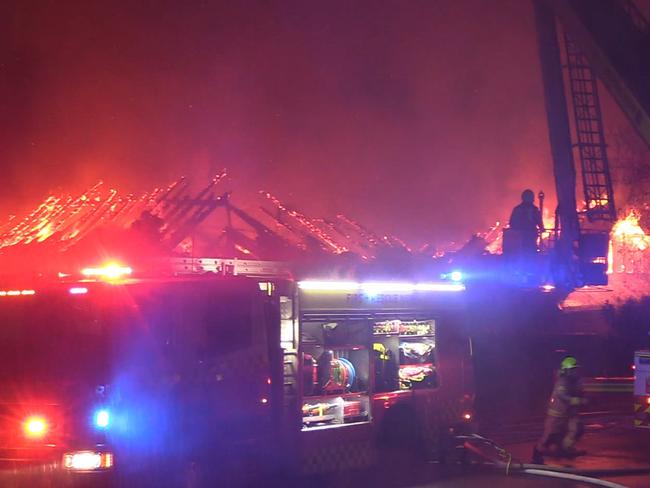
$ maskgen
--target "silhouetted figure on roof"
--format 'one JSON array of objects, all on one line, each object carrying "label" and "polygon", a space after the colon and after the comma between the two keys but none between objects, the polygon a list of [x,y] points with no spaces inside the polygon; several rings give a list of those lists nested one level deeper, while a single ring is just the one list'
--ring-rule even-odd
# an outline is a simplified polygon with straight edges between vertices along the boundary
[{"label": "silhouetted figure on roof", "polygon": [[518,234],[521,245],[521,251],[528,253],[535,253],[537,250],[537,239],[538,235],[543,229],[543,223],[540,210],[534,205],[534,194],[532,190],[527,189],[523,191],[521,196],[522,202],[513,209],[510,219],[509,224],[510,229]]}]

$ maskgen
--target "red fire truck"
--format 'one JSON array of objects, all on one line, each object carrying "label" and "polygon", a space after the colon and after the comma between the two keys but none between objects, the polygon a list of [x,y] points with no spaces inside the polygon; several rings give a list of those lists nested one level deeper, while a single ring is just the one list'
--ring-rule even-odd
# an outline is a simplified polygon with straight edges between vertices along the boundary
[{"label": "red fire truck", "polygon": [[248,475],[282,470],[309,473],[368,466],[397,451],[427,456],[450,428],[467,428],[473,421],[472,345],[464,318],[464,286],[457,281],[423,283],[375,282],[296,281],[285,277],[276,263],[212,259],[191,260],[176,259],[164,277],[140,277],[131,268],[116,265],[86,269],[81,279],[69,275],[62,282],[29,289],[0,290],[2,409],[1,461],[17,475],[17,465],[45,465],[65,477],[155,474],[169,483],[192,474],[199,465],[205,476]]}]

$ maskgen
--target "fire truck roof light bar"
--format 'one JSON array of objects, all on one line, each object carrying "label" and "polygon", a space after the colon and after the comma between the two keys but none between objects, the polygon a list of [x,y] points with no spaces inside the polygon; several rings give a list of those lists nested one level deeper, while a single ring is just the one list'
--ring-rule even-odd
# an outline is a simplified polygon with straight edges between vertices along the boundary
[{"label": "fire truck roof light bar", "polygon": [[353,292],[360,292],[372,294],[393,293],[407,293],[427,291],[438,292],[459,292],[465,290],[465,285],[460,283],[417,283],[417,284],[398,282],[369,282],[365,283],[336,281],[301,281],[297,284],[301,290],[318,291]]},{"label": "fire truck roof light bar", "polygon": [[86,268],[82,269],[81,273],[86,277],[99,277],[105,279],[118,279],[128,275],[131,275],[133,271],[131,267],[116,265],[118,264],[108,264],[108,265],[96,268]]}]

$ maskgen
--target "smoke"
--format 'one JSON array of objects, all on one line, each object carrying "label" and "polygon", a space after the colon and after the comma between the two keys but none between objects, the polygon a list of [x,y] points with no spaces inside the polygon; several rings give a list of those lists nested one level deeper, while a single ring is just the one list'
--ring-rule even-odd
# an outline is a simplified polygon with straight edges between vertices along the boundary
[{"label": "smoke", "polygon": [[544,189],[552,200],[553,187],[531,6],[526,2],[506,0],[497,3],[478,1],[390,1],[280,2],[8,2],[5,20],[9,39],[2,49],[1,97],[8,102],[1,123],[0,157],[6,178],[0,202],[0,210],[6,214],[35,201],[55,187],[78,191],[101,179],[126,191],[165,184],[184,174],[194,180],[207,179],[225,166],[242,187],[267,189],[315,216],[343,212],[383,232],[398,235],[413,243],[463,238],[507,217],[523,188]]}]

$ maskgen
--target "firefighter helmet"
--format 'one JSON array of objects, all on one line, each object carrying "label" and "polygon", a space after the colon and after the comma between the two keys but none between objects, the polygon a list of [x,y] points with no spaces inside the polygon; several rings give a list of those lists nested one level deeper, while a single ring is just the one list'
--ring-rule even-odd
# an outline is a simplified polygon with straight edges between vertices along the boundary
[{"label": "firefighter helmet", "polygon": [[561,366],[561,370],[565,370],[574,369],[578,367],[578,364],[576,358],[572,356],[566,356],[562,361]]}]

